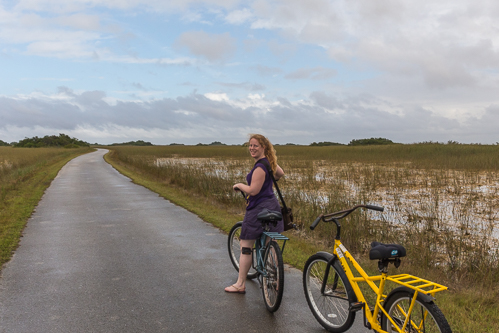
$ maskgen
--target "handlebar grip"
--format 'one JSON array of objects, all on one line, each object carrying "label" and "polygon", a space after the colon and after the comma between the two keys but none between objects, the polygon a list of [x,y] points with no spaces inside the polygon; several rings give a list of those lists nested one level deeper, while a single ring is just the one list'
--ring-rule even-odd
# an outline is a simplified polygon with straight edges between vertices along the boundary
[{"label": "handlebar grip", "polygon": [[312,224],[310,227],[311,230],[314,230],[322,218],[323,216],[323,214],[321,214]]},{"label": "handlebar grip", "polygon": [[244,199],[245,197],[246,199],[245,193],[237,187],[236,187],[233,189],[237,192],[240,192]]},{"label": "handlebar grip", "polygon": [[365,207],[371,210],[374,210],[382,212],[384,211],[384,207],[377,206],[371,205],[366,205]]}]

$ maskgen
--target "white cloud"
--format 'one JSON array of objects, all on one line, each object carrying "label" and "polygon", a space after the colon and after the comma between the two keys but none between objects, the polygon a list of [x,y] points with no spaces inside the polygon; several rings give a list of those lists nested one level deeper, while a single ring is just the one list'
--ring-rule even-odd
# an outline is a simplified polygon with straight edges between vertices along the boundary
[{"label": "white cloud", "polygon": [[235,24],[238,25],[246,22],[251,20],[253,16],[252,12],[247,8],[245,8],[241,10],[235,10],[227,14],[225,18],[226,21],[231,24]]},{"label": "white cloud", "polygon": [[226,93],[205,93],[204,96],[209,99],[213,101],[228,101],[229,99],[229,98]]},{"label": "white cloud", "polygon": [[248,97],[249,99],[254,100],[260,100],[264,98],[266,96],[262,94],[249,94]]},{"label": "white cloud", "polygon": [[85,30],[85,31],[100,30],[103,28],[100,23],[101,19],[98,15],[77,14],[72,15],[58,17],[53,21],[62,26],[66,26],[71,28]]},{"label": "white cloud", "polygon": [[202,31],[191,31],[182,33],[177,40],[176,43],[179,47],[185,47],[194,55],[203,57],[212,62],[216,62],[225,60],[231,56],[235,51],[236,46],[235,44],[236,40],[228,33],[218,34],[213,34]]}]

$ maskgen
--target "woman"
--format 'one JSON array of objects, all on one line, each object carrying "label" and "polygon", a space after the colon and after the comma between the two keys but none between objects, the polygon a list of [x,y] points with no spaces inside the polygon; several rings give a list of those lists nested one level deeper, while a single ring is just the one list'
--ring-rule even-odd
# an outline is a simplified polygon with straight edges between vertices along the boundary
[{"label": "woman", "polygon": [[[225,292],[244,294],[247,274],[252,265],[252,250],[255,242],[263,232],[261,224],[256,217],[262,210],[267,209],[276,211],[280,211],[280,205],[273,191],[273,182],[265,164],[262,164],[260,160],[266,160],[272,171],[276,180],[282,177],[285,173],[277,163],[276,153],[272,145],[268,139],[262,135],[258,134],[254,134],[250,136],[249,145],[249,151],[251,156],[255,161],[255,165],[246,178],[247,184],[238,183],[233,186],[233,190],[240,190],[246,194],[247,206],[242,226],[240,238],[241,252],[239,264],[239,273],[237,283],[225,288]],[[284,228],[282,219],[276,226],[271,228],[271,231],[282,232]]]}]

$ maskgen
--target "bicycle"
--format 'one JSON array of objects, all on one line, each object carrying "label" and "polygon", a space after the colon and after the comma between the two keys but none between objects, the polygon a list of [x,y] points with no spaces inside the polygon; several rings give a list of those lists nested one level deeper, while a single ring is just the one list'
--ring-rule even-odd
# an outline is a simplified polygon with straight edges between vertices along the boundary
[{"label": "bicycle", "polygon": [[[277,232],[269,232],[270,224],[276,225],[278,221],[282,219],[282,214],[278,211],[264,210],[258,214],[257,218],[262,224],[264,231],[259,239],[256,240],[252,253],[252,266],[247,276],[248,279],[252,279],[257,278],[261,286],[264,300],[266,307],[269,312],[276,312],[280,306],[282,299],[284,287],[284,267],[282,255],[287,240],[290,240],[287,237]],[[229,233],[228,242],[228,249],[231,262],[239,273],[239,260],[241,249],[239,242],[239,238],[242,226],[242,221],[235,224]],[[282,252],[277,242],[277,240],[283,241]]]},{"label": "bicycle", "polygon": [[[381,274],[374,276],[369,276],[356,261],[341,242],[341,227],[339,220],[346,217],[358,208],[365,208],[382,212],[384,208],[371,205],[358,205],[349,209],[325,215],[321,214],[310,227],[313,231],[320,221],[336,223],[336,234],[333,254],[326,252],[318,252],[310,257],[306,262],[303,275],[303,286],[308,305],[318,322],[327,330],[331,332],[343,332],[349,329],[353,323],[357,311],[363,310],[364,316],[364,326],[378,332],[419,332],[430,333],[435,332],[450,333],[451,329],[445,317],[439,308],[434,302],[435,293],[448,289],[445,286],[407,274],[388,275],[388,265],[392,262],[397,269],[400,265],[401,260],[406,254],[405,248],[397,244],[385,244],[377,242],[372,242],[369,256],[371,260],[378,260],[378,268]],[[358,283],[366,282],[377,298],[373,307],[368,304]],[[392,282],[398,285],[385,296],[386,282]],[[351,264],[360,276],[355,276],[350,266]]]}]

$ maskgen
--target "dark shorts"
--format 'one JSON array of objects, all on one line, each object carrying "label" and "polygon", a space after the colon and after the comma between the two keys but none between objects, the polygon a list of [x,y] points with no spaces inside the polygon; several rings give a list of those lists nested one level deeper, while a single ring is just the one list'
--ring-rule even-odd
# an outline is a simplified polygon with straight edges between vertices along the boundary
[{"label": "dark shorts", "polygon": [[[240,239],[247,240],[255,240],[259,238],[263,232],[263,228],[260,221],[257,220],[257,216],[262,210],[267,209],[276,211],[280,212],[281,210],[280,206],[277,200],[278,199],[274,197],[260,203],[252,209],[246,212],[243,221],[241,232]],[[275,227],[271,224],[270,231],[277,232],[284,232],[284,225],[282,220],[280,220]]]}]

